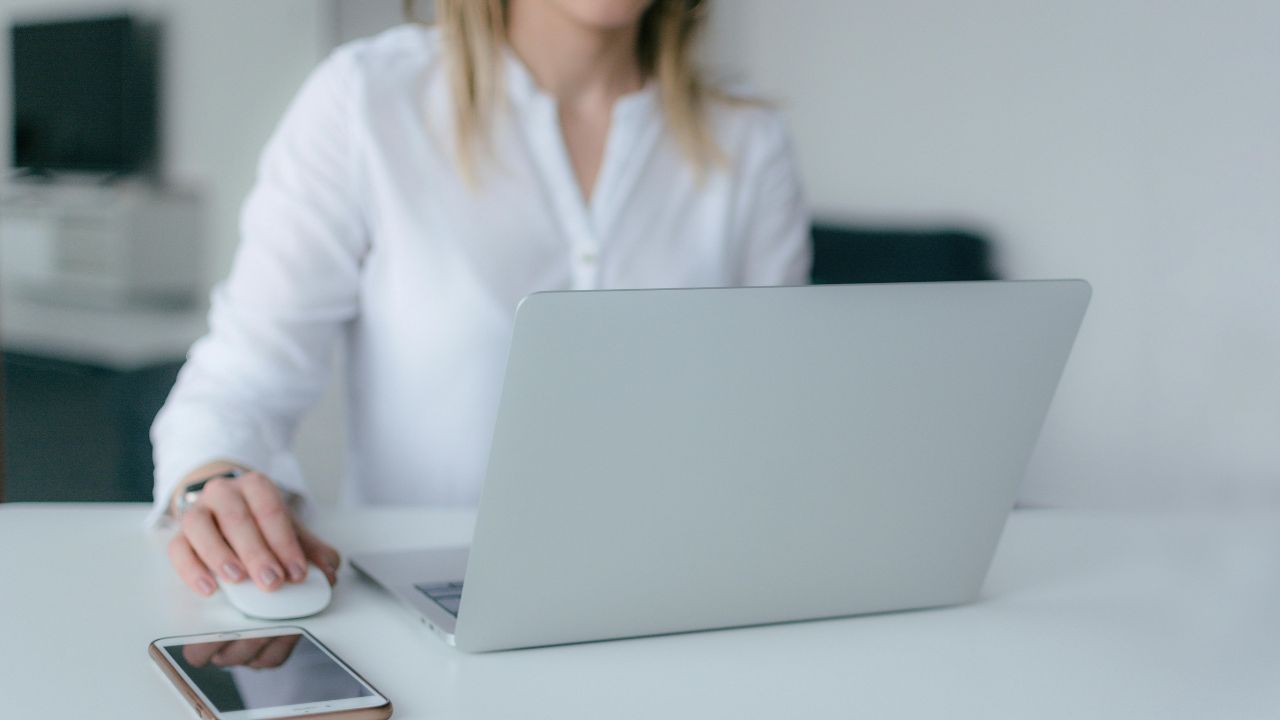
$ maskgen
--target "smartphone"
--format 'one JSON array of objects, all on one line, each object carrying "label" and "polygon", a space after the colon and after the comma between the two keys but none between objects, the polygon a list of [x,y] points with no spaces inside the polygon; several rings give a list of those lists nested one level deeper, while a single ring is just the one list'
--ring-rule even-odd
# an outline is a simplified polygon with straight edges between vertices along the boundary
[{"label": "smartphone", "polygon": [[302,717],[351,720],[382,720],[392,715],[391,702],[301,626],[281,626],[246,630],[158,639],[150,644],[148,653],[201,717],[210,720],[258,720]]}]

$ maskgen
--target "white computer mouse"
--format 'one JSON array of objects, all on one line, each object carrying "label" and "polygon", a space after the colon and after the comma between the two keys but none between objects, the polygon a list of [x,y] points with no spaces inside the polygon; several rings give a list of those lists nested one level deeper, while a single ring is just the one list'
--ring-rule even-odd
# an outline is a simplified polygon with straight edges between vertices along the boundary
[{"label": "white computer mouse", "polygon": [[247,579],[235,584],[218,578],[218,583],[229,603],[248,617],[266,620],[296,619],[317,614],[329,605],[332,595],[331,587],[323,572],[313,564],[302,583],[286,583],[273,592],[262,591],[253,581]]}]

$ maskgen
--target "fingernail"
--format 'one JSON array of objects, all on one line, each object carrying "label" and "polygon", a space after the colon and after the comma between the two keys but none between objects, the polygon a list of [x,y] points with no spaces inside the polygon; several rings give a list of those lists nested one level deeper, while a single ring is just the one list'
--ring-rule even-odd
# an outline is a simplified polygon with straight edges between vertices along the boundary
[{"label": "fingernail", "polygon": [[262,583],[267,586],[270,586],[275,584],[279,578],[279,575],[275,569],[268,567],[260,575]]},{"label": "fingernail", "polygon": [[208,577],[201,577],[195,582],[200,593],[207,596],[214,592],[214,583]]},{"label": "fingernail", "polygon": [[295,562],[289,564],[288,569],[290,579],[296,582],[299,582],[303,580],[305,575],[305,570],[301,564]]},{"label": "fingernail", "polygon": [[223,567],[224,574],[232,581],[237,582],[243,580],[245,576],[243,571],[236,563],[226,563]]}]

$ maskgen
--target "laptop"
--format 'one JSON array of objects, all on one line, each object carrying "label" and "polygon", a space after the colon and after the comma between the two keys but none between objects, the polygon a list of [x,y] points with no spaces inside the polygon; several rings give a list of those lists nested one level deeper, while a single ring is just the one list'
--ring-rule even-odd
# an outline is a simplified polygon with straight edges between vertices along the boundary
[{"label": "laptop", "polygon": [[531,294],[517,311],[485,483],[470,547],[354,555],[353,566],[386,588],[459,650],[479,652],[964,604],[976,600],[1091,294],[1084,280],[555,292]]}]

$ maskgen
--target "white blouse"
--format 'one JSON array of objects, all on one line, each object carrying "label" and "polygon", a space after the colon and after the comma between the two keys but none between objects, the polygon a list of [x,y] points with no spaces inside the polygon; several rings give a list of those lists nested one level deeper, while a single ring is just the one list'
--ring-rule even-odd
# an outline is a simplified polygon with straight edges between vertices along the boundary
[{"label": "white blouse", "polygon": [[242,211],[240,245],[230,276],[213,291],[209,333],[196,343],[151,431],[155,452],[155,521],[176,483],[194,468],[219,458],[262,470],[284,488],[305,495],[304,481],[290,447],[300,418],[323,392],[336,342],[345,352],[348,456],[347,497],[350,502],[467,505],[478,501],[516,304],[536,290],[803,284],[809,267],[808,218],[783,123],[775,109],[717,104],[711,111],[712,135],[731,161],[698,177],[667,131],[653,84],[615,103],[603,158],[589,203],[584,201],[567,156],[554,99],[540,91],[525,68],[508,52],[503,77],[508,106],[494,124],[492,161],[481,162],[477,185],[467,186],[456,169],[449,92],[438,30],[406,25],[338,49],[307,80],[264,151],[257,181]]}]

